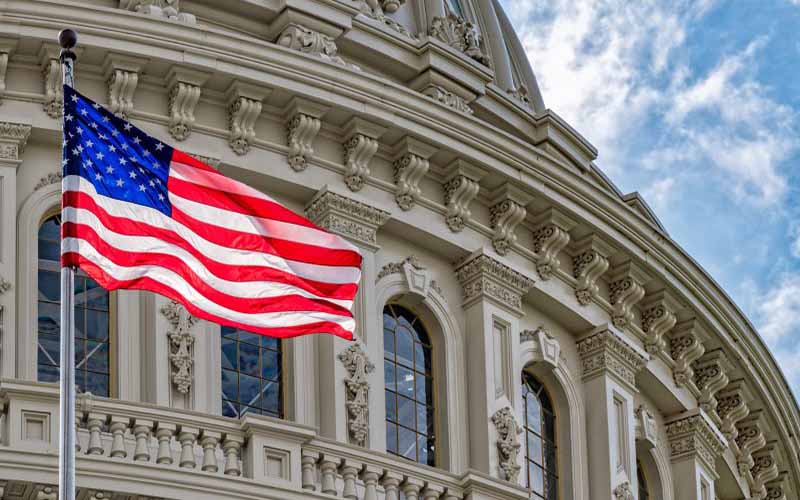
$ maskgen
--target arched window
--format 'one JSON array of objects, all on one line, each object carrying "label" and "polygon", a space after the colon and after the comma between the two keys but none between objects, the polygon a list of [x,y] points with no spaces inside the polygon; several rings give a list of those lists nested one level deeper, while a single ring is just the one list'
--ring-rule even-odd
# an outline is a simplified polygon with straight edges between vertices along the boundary
[{"label": "arched window", "polygon": [[395,304],[384,306],[383,317],[384,341],[384,365],[386,400],[387,440],[387,452],[430,466],[435,465],[435,439],[432,348],[429,336],[419,317],[406,308]]},{"label": "arched window", "polygon": [[[90,392],[95,395],[107,397],[111,395],[111,359],[110,294],[79,269],[75,277],[75,302],[74,309],[75,331],[75,353],[76,383],[80,392]],[[61,218],[59,214],[46,219],[40,227],[38,237],[38,343],[37,370],[38,380],[44,382],[58,382],[60,375],[59,369],[60,361],[60,234]]]},{"label": "arched window", "polygon": [[641,462],[637,461],[637,478],[639,494],[638,497],[639,500],[650,500],[651,498],[648,485],[646,478]]},{"label": "arched window", "polygon": [[222,402],[222,414],[229,417],[239,418],[248,413],[272,416],[278,418],[283,418],[282,370],[282,345],[279,339],[259,335],[235,328],[225,326],[221,328]]},{"label": "arched window", "polygon": [[531,498],[536,499],[554,500],[558,499],[558,476],[556,440],[556,421],[552,401],[542,384],[531,374],[523,372],[522,380],[525,411],[526,458],[528,470],[528,486],[531,492]]}]

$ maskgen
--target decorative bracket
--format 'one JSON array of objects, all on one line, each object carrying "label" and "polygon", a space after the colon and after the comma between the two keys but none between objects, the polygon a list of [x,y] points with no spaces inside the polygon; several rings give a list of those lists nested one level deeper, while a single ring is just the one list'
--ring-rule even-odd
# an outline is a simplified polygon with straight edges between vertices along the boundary
[{"label": "decorative bracket", "polygon": [[228,141],[231,148],[236,154],[241,156],[247,154],[255,137],[255,124],[262,111],[262,102],[270,92],[269,89],[241,82],[235,81],[227,91],[229,136]]},{"label": "decorative bracket", "polygon": [[9,60],[18,43],[17,39],[3,38],[0,41],[0,105],[2,104],[6,89],[6,78]]},{"label": "decorative bracket", "polygon": [[324,229],[377,250],[377,230],[388,221],[390,216],[389,212],[382,210],[333,192],[325,185],[307,205],[305,211],[306,216],[316,224]]},{"label": "decorative bracket", "polygon": [[168,105],[169,109],[169,132],[177,141],[183,141],[190,135],[195,121],[194,111],[201,95],[201,89],[210,75],[191,70],[179,68],[173,68],[167,76],[169,95]]},{"label": "decorative bracket", "polygon": [[389,263],[383,266],[377,276],[376,281],[390,274],[401,274],[405,277],[410,293],[422,299],[426,297],[433,282],[430,278],[430,274],[426,267],[418,261],[416,257],[412,255],[399,262]]},{"label": "decorative bracket", "polygon": [[407,211],[411,209],[421,196],[419,184],[429,170],[429,158],[436,152],[435,148],[412,137],[406,136],[394,146],[394,180],[396,185],[395,200],[402,210]]},{"label": "decorative bracket", "polygon": [[624,481],[617,485],[613,491],[614,496],[614,500],[635,500],[635,497],[631,489],[629,481]]},{"label": "decorative bracket", "polygon": [[560,266],[559,253],[566,247],[570,240],[569,232],[577,225],[574,221],[553,208],[549,208],[534,219],[533,242],[533,250],[537,255],[536,268],[541,280],[549,280],[553,274]]},{"label": "decorative bracket", "polygon": [[588,380],[606,374],[611,375],[631,389],[636,390],[635,375],[644,368],[648,360],[647,355],[639,348],[631,344],[617,332],[605,326],[600,326],[577,342],[577,350],[582,362],[583,379]]},{"label": "decorative bracket", "polygon": [[463,19],[453,13],[449,13],[446,17],[434,17],[429,32],[430,36],[439,40],[472,58],[485,66],[489,66],[489,59],[481,47],[482,43],[482,38],[474,24]]},{"label": "decorative bracket", "polygon": [[365,180],[371,174],[369,165],[379,147],[378,139],[385,133],[386,128],[371,123],[355,116],[345,127],[344,153],[344,160],[345,170],[344,177],[345,183],[352,192],[362,190]]},{"label": "decorative bracket", "polygon": [[751,487],[751,494],[754,498],[767,499],[767,488],[766,484],[778,478],[780,473],[778,467],[776,456],[777,452],[775,442],[768,444],[763,448],[753,454],[754,465],[751,469],[751,474],[753,479]]},{"label": "decorative bracket", "polygon": [[629,260],[613,269],[609,286],[610,292],[610,302],[613,308],[612,313],[612,318],[613,324],[619,328],[624,328],[629,325],[634,318],[633,308],[645,295],[645,290],[644,285],[648,280],[648,278],[641,269]]},{"label": "decorative bracket", "polygon": [[519,479],[519,475],[521,467],[518,463],[518,457],[521,446],[519,435],[523,432],[516,420],[513,411],[510,407],[504,407],[496,412],[492,417],[492,421],[498,433],[498,439],[497,444],[500,455],[500,462],[499,467],[505,479],[512,483],[517,483]]},{"label": "decorative bracket", "polygon": [[520,333],[520,342],[533,342],[536,348],[534,351],[534,361],[543,363],[550,368],[553,369],[557,367],[560,359],[560,344],[543,326],[539,326],[536,330],[525,330]]},{"label": "decorative bracket", "polygon": [[134,107],[134,98],[139,79],[139,73],[147,60],[114,54],[110,54],[106,57],[103,67],[103,73],[108,86],[108,109],[118,117],[127,120]]},{"label": "decorative bracket", "polygon": [[718,403],[715,396],[717,392],[726,386],[729,382],[728,373],[732,370],[732,366],[721,349],[717,349],[707,352],[693,364],[695,384],[700,392],[700,396],[698,402],[700,406],[716,423],[721,422],[717,413],[717,407]]},{"label": "decorative bracket", "polygon": [[480,191],[479,181],[485,175],[484,171],[459,158],[446,167],[445,180],[443,187],[445,204],[447,209],[445,220],[448,227],[454,232],[460,232],[471,218],[470,204]]},{"label": "decorative bracket", "polygon": [[302,98],[293,98],[289,103],[284,111],[286,119],[288,154],[288,162],[292,169],[297,172],[305,170],[309,161],[314,154],[313,143],[321,127],[321,117],[328,111],[327,107]]},{"label": "decorative bracket", "polygon": [[635,425],[636,440],[646,443],[648,448],[654,448],[658,442],[658,435],[656,421],[652,414],[644,405],[640,405],[634,412],[636,420]]},{"label": "decorative bracket", "polygon": [[761,410],[750,413],[752,414],[737,424],[738,435],[735,440],[739,453],[737,457],[737,467],[740,475],[747,479],[748,483],[752,486],[754,478],[752,474],[752,469],[755,464],[754,453],[764,447],[767,443],[763,430],[763,418]]},{"label": "decorative bracket", "polygon": [[677,324],[668,334],[669,338],[669,349],[670,355],[674,362],[673,377],[677,387],[688,387],[694,393],[698,392],[694,382],[694,376],[693,363],[705,353],[703,342],[705,336],[694,318]]},{"label": "decorative bracket", "polygon": [[13,123],[0,121],[0,160],[4,160],[7,162],[19,162],[31,132],[31,126],[26,124]]},{"label": "decorative bracket", "polygon": [[576,280],[575,293],[578,303],[585,306],[590,304],[592,300],[599,296],[599,287],[597,283],[599,279],[609,268],[609,259],[613,252],[610,246],[596,235],[588,235],[575,243],[572,253],[573,275]]},{"label": "decorative bracket", "polygon": [[527,214],[526,205],[531,202],[532,197],[518,188],[506,182],[491,194],[490,217],[490,226],[493,230],[492,243],[496,251],[501,255],[506,255],[517,240],[515,232],[517,227],[525,218]]},{"label": "decorative bracket", "polygon": [[52,118],[57,119],[61,117],[63,113],[63,98],[62,71],[59,59],[60,48],[56,44],[44,43],[39,53],[40,66],[43,80],[44,92],[43,110]]},{"label": "decorative bracket", "polygon": [[465,309],[480,300],[488,299],[518,316],[522,316],[522,298],[535,284],[534,280],[527,277],[484,253],[481,250],[470,255],[455,265],[456,276],[463,288],[463,305]]},{"label": "decorative bracket", "polygon": [[677,312],[682,306],[675,300],[671,294],[662,290],[647,297],[643,302],[641,307],[643,311],[641,321],[641,325],[644,336],[644,345],[647,352],[653,355],[666,351],[666,341],[664,337],[677,323]]},{"label": "decorative bracket", "polygon": [[736,440],[739,432],[736,426],[740,421],[749,416],[750,412],[748,404],[753,398],[751,393],[744,380],[740,379],[730,383],[721,391],[717,394],[717,413],[721,421],[720,429],[736,452],[739,450],[736,446]]},{"label": "decorative bracket", "polygon": [[171,324],[171,329],[167,334],[170,345],[170,360],[173,368],[172,373],[172,381],[179,393],[186,394],[190,391],[193,380],[194,346],[195,339],[190,330],[196,323],[198,319],[187,312],[184,307],[175,301],[171,301],[161,308],[161,312]]},{"label": "decorative bracket", "polygon": [[369,433],[369,421],[368,417],[369,403],[369,383],[366,376],[375,369],[374,365],[369,361],[366,353],[359,344],[354,344],[339,354],[338,358],[343,364],[348,373],[348,378],[344,380],[347,390],[347,398],[346,405],[349,417],[349,429],[351,438],[357,446],[366,447]]}]

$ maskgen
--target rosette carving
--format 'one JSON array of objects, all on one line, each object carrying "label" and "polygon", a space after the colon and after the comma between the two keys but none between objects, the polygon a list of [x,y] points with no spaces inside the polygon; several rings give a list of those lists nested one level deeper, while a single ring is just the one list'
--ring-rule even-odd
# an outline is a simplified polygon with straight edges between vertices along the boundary
[{"label": "rosette carving", "polygon": [[498,439],[497,444],[500,455],[500,468],[506,480],[517,484],[521,467],[518,463],[518,457],[521,446],[519,435],[523,432],[516,420],[513,411],[510,407],[504,407],[496,412],[492,417],[492,421],[498,433]]},{"label": "rosette carving", "polygon": [[369,433],[369,421],[368,417],[369,401],[369,383],[366,376],[374,370],[374,365],[369,361],[365,352],[359,344],[354,344],[339,354],[338,358],[343,364],[348,373],[348,378],[344,380],[347,390],[346,407],[348,411],[348,427],[351,439],[358,446],[366,446]]},{"label": "rosette carving", "polygon": [[195,339],[191,331],[198,319],[187,312],[184,307],[177,302],[171,301],[161,309],[161,313],[167,318],[172,328],[167,334],[170,345],[170,353],[169,357],[172,365],[172,381],[179,392],[184,394],[188,393],[193,382],[194,344]]}]

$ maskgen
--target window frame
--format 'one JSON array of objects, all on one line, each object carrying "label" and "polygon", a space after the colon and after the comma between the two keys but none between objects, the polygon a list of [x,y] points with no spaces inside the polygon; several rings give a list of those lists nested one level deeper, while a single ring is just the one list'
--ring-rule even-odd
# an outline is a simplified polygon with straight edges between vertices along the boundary
[{"label": "window frame", "polygon": [[[637,497],[640,500],[652,500],[653,496],[650,489],[650,482],[641,461],[637,459],[636,463],[637,467]],[[646,497],[641,498],[641,494],[644,490]]]},{"label": "window frame", "polygon": [[[528,422],[527,405],[524,393],[525,389],[532,392],[524,377],[530,377],[542,388],[536,396],[541,408],[541,400],[538,395],[543,393],[549,400],[552,409],[553,423],[553,430],[552,439],[544,437],[544,420],[542,415],[540,424],[543,430],[537,434],[542,443],[542,455],[544,458],[544,440],[547,439],[551,441],[554,447],[556,492],[556,500],[560,499],[564,490],[561,471],[560,472],[561,461],[559,455],[560,446],[559,445],[559,416],[556,401],[544,382],[536,375],[526,369],[522,371],[522,397],[523,413],[524,419],[522,425],[524,436],[525,455],[524,460],[526,468],[527,486],[529,493],[529,498],[536,500],[548,500],[546,496],[542,496],[532,491],[531,488],[530,468],[529,463],[533,461],[529,458],[527,432],[537,433],[534,431],[529,431]],[[544,473],[543,478],[546,484],[549,469],[541,467]]]}]

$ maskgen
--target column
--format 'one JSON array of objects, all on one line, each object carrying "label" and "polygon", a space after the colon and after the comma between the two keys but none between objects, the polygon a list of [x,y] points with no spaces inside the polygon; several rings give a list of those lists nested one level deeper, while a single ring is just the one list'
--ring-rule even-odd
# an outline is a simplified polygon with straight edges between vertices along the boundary
[{"label": "column", "polygon": [[[382,334],[381,330],[365,326],[378,324],[376,316],[379,305],[375,303],[374,287],[376,274],[375,265],[375,255],[378,250],[377,231],[389,218],[389,212],[373,207],[346,195],[335,192],[326,184],[306,206],[306,216],[321,227],[346,238],[358,247],[363,256],[361,284],[354,305],[354,316],[356,320],[356,338],[366,353],[367,360],[374,364],[382,360],[383,353],[378,350],[379,344],[373,336]],[[347,356],[339,356],[352,344],[330,334],[317,337],[318,359],[317,387],[319,398],[320,432],[323,436],[343,442],[364,441],[353,436],[348,424],[348,416],[346,406],[347,397],[345,381],[350,375],[346,362]],[[368,414],[369,432],[366,447],[385,451],[385,428],[381,411],[373,411]],[[370,387],[368,408],[383,408],[383,370],[371,369],[366,375]]]},{"label": "column", "polygon": [[[469,433],[470,467],[479,471],[502,479],[506,479],[506,472],[500,465],[508,459],[499,455],[497,443],[502,438],[492,419],[499,410],[519,408],[517,401],[521,394],[518,381],[521,368],[517,359],[513,354],[519,343],[519,319],[523,316],[522,299],[535,282],[504,264],[482,248],[456,265],[456,275],[463,288],[463,306],[465,313],[467,360],[468,371],[466,384],[469,388]],[[514,415],[518,423],[520,416]]]},{"label": "column", "polygon": [[637,491],[634,401],[634,396],[637,392],[635,376],[646,365],[647,355],[643,350],[628,342],[620,332],[608,325],[601,325],[580,339],[576,345],[582,364],[586,409],[586,432],[589,437],[588,450],[589,480],[594,500],[609,500],[624,496],[626,491]]},{"label": "column", "polygon": [[714,486],[718,477],[715,471],[715,461],[723,452],[726,446],[725,438],[716,428],[712,421],[702,409],[697,408],[672,417],[665,422],[670,448],[675,497],[684,500],[708,500],[716,498]]},{"label": "column", "polygon": [[17,189],[16,176],[17,170],[21,163],[22,154],[31,130],[30,125],[5,122],[0,122],[0,223],[3,229],[0,235],[0,376],[6,378],[15,378],[16,328],[15,314],[16,310],[16,249],[17,245],[16,232]]}]

